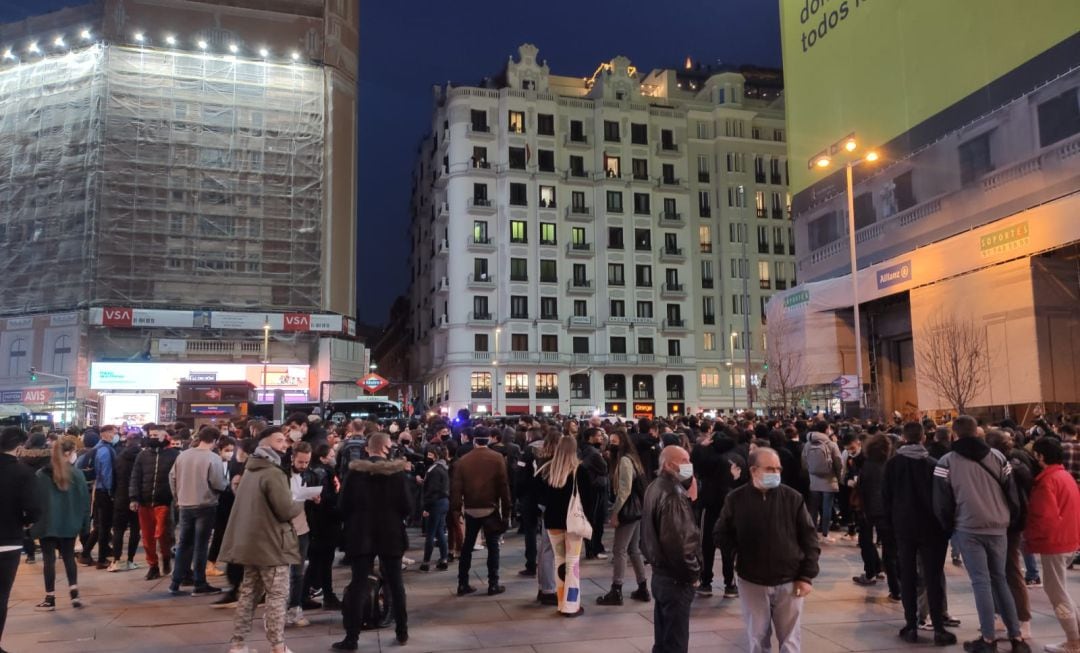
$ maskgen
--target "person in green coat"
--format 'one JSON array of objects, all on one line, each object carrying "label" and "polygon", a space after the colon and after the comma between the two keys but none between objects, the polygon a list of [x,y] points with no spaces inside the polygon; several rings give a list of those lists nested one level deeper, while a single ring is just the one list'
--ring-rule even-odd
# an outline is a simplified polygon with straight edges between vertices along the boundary
[{"label": "person in green coat", "polygon": [[77,568],[74,549],[76,537],[89,529],[90,515],[90,498],[87,484],[83,472],[74,466],[77,454],[78,442],[73,438],[64,437],[53,444],[50,460],[36,474],[36,480],[42,500],[43,516],[31,529],[31,536],[40,541],[44,565],[45,599],[34,608],[40,611],[55,611],[56,556],[59,552],[65,568],[72,606],[76,608],[82,608],[77,582]]}]

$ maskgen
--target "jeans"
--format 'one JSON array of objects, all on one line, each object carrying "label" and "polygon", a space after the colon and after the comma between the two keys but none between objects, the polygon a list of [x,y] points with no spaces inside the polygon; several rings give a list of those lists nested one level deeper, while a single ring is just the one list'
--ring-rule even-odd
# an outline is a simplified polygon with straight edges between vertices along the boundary
[{"label": "jeans", "polygon": [[1072,552],[1064,554],[1042,554],[1044,590],[1053,608],[1055,614],[1066,636],[1068,641],[1080,641],[1080,609],[1069,594],[1066,577],[1066,569],[1073,556]]},{"label": "jeans", "polygon": [[[375,555],[356,555],[352,564],[352,578],[344,593],[342,613],[346,640],[356,641],[362,628],[366,602],[370,593],[370,578],[373,568]],[[401,568],[401,557],[380,556],[380,574],[389,589],[397,631],[402,633],[407,627],[407,614],[406,597]]]},{"label": "jeans", "polygon": [[833,505],[836,494],[835,492],[831,492],[811,491],[809,499],[811,517],[813,518],[817,530],[824,536],[828,536],[833,514]]},{"label": "jeans", "polygon": [[801,630],[800,626],[803,598],[794,596],[794,582],[775,586],[764,586],[748,582],[740,577],[738,581],[739,593],[743,616],[746,626],[750,653],[766,653],[771,650],[771,636],[775,628],[779,653],[799,653],[801,645]]},{"label": "jeans", "polygon": [[639,585],[645,583],[646,579],[643,558],[640,548],[640,520],[624,524],[619,524],[615,531],[613,546],[613,584],[622,586],[627,556],[629,558],[634,570],[636,580]]},{"label": "jeans", "polygon": [[954,538],[961,551],[963,561],[971,582],[980,624],[981,635],[987,641],[994,641],[994,618],[996,605],[1006,627],[1009,638],[1020,638],[1020,629],[1014,601],[1009,589],[1005,571],[1006,564],[1007,538],[1005,534],[997,535],[978,534],[956,531]]},{"label": "jeans", "polygon": [[554,552],[548,530],[540,522],[539,531],[540,536],[537,575],[539,591],[546,594],[556,594],[557,585],[554,558]]},{"label": "jeans", "polygon": [[178,589],[184,577],[193,570],[196,588],[205,587],[207,583],[205,575],[208,555],[209,542],[216,513],[216,505],[190,508],[179,508],[179,533],[176,554],[176,563],[173,569],[170,589]]},{"label": "jeans", "polygon": [[580,587],[580,563],[583,541],[581,537],[564,530],[556,529],[549,529],[548,533],[554,553],[554,562],[556,570],[556,593],[558,601],[558,611],[565,614],[575,614],[579,611],[581,598]]},{"label": "jeans", "polygon": [[[701,585],[711,585],[714,577],[713,569],[717,547],[713,537],[713,532],[723,505],[716,507],[705,507],[702,513],[701,522],[702,544],[702,570],[700,579]],[[726,556],[724,551],[720,551],[722,564],[722,575],[725,586],[734,585],[735,580],[734,559],[730,552]]]},{"label": "jeans", "polygon": [[944,564],[948,545],[948,540],[928,538],[921,540],[897,538],[897,546],[901,593],[906,625],[915,626],[918,620],[918,604],[920,571],[926,591],[931,622],[936,630],[944,630],[945,604]]},{"label": "jeans", "polygon": [[41,538],[42,555],[44,566],[43,572],[46,595],[55,595],[56,567],[56,556],[59,551],[63,563],[69,588],[77,588],[77,568],[74,550],[75,538]]},{"label": "jeans", "polygon": [[429,512],[425,542],[423,563],[429,563],[436,543],[440,552],[439,562],[446,562],[448,555],[446,520],[449,508],[449,498],[443,498],[436,501]]},{"label": "jeans", "polygon": [[496,517],[494,515],[482,518],[476,518],[465,514],[465,533],[459,560],[458,571],[458,578],[459,586],[467,586],[471,568],[472,556],[478,536],[481,530],[485,530],[485,536],[487,551],[487,559],[488,581],[489,587],[498,586],[500,553],[499,536],[484,528],[488,522]]},{"label": "jeans", "polygon": [[139,506],[138,515],[147,562],[149,566],[155,567],[159,564],[158,550],[160,547],[160,558],[167,561],[172,555],[171,551],[173,538],[173,531],[170,520],[170,508],[166,505],[158,505],[154,506]]},{"label": "jeans", "polygon": [[299,549],[301,564],[290,565],[290,586],[288,607],[292,608],[301,607],[303,599],[303,583],[305,562],[307,558],[308,550],[310,542],[310,533],[298,535]]},{"label": "jeans", "polygon": [[117,561],[121,561],[123,549],[123,543],[125,532],[130,531],[127,550],[127,562],[133,562],[136,556],[140,538],[138,513],[130,510],[128,502],[116,502],[113,521],[112,550],[113,558]]},{"label": "jeans", "polygon": [[1,640],[6,622],[8,606],[12,587],[17,573],[21,558],[20,551],[14,550],[0,553],[0,638]]},{"label": "jeans", "polygon": [[1022,543],[1021,546],[1021,550],[1025,572],[1025,581],[1035,581],[1040,579],[1039,567],[1037,559],[1035,555],[1026,551],[1026,544]]},{"label": "jeans", "polygon": [[654,572],[652,576],[652,589],[654,604],[654,641],[652,653],[684,653],[688,650],[690,611],[695,592],[692,584],[679,582],[664,574]]}]

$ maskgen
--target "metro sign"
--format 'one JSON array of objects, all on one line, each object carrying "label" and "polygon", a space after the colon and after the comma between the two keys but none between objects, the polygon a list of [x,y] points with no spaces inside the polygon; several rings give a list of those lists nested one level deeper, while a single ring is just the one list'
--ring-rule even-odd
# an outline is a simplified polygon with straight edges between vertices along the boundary
[{"label": "metro sign", "polygon": [[367,375],[359,380],[357,384],[369,393],[373,394],[389,386],[390,384],[386,379],[376,374],[372,373]]},{"label": "metro sign", "polygon": [[133,327],[133,309],[126,308],[107,307],[103,309],[103,325],[115,327]]},{"label": "metro sign", "polygon": [[284,316],[284,330],[288,332],[306,332],[310,330],[311,322],[311,315],[302,313],[286,313]]}]

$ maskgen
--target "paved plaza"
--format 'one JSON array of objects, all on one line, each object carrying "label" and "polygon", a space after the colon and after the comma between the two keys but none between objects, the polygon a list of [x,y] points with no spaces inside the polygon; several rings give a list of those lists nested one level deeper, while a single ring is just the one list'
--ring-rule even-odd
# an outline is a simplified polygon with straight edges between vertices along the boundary
[{"label": "paved plaza", "polygon": [[[620,609],[595,606],[595,598],[606,590],[610,581],[610,561],[582,562],[585,615],[577,619],[558,618],[553,609],[535,603],[536,581],[516,575],[522,564],[522,537],[510,534],[505,544],[502,566],[507,592],[497,598],[479,594],[462,598],[455,597],[456,564],[447,572],[420,573],[413,568],[406,573],[411,638],[403,651],[484,651],[490,653],[592,653],[649,651],[652,643],[652,605],[630,601]],[[3,646],[12,653],[131,651],[154,653],[223,653],[228,649],[233,611],[210,608],[213,598],[169,597],[166,580],[147,582],[142,579],[145,569],[123,573],[109,573],[80,566],[80,587],[87,607],[77,611],[70,607],[61,571],[58,581],[58,607],[55,613],[37,613],[32,608],[43,596],[41,564],[21,566],[14,590]],[[822,557],[822,573],[806,606],[803,622],[804,652],[961,650],[960,645],[940,650],[926,643],[916,646],[903,644],[896,635],[902,624],[902,608],[887,599],[884,582],[868,589],[855,586],[850,579],[862,570],[857,548],[849,544],[826,545]],[[742,651],[746,649],[738,601],[715,597],[695,600],[691,625],[691,651]],[[313,625],[287,631],[288,646],[296,653],[323,652],[342,635],[340,614],[315,611],[306,613]],[[962,639],[973,638],[978,625],[964,570],[948,565],[950,613],[964,622],[955,632]],[[1032,590],[1034,651],[1064,639],[1041,588]],[[360,641],[360,651],[393,651],[398,649],[392,628],[363,632]],[[485,551],[476,551],[473,567],[476,587],[484,588]],[[257,621],[254,648],[261,653],[269,650]],[[1069,573],[1073,597],[1080,597],[1080,570]],[[345,586],[347,571],[337,566],[337,588]],[[413,547],[423,542],[413,533]],[[415,548],[409,556],[420,558]]]}]

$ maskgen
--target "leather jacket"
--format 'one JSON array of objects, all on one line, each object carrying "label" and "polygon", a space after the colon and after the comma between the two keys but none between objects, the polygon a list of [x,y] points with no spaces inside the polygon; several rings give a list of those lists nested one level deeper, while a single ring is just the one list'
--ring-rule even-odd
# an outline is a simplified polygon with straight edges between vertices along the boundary
[{"label": "leather jacket", "polygon": [[687,492],[676,479],[662,472],[648,487],[645,493],[642,524],[642,552],[653,568],[654,573],[660,573],[680,583],[692,584],[698,581],[701,570],[701,536]]}]

